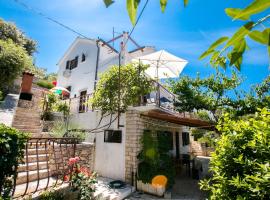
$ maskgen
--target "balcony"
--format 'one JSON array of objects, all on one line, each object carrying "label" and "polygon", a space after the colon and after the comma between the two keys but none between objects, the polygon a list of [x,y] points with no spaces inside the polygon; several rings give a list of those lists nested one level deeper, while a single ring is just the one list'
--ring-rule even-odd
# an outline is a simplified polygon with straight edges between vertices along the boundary
[{"label": "balcony", "polygon": [[[140,101],[136,107],[143,107],[146,109],[152,106],[159,107],[170,112],[176,112],[175,110],[174,103],[177,99],[176,96],[163,86],[159,83],[155,81],[153,81],[153,86],[154,90],[151,93],[144,96],[140,98]],[[89,94],[78,97],[72,98],[65,100],[70,106],[70,111],[72,114],[79,113],[83,113],[88,112],[93,110],[89,104],[90,97],[94,94]]]}]

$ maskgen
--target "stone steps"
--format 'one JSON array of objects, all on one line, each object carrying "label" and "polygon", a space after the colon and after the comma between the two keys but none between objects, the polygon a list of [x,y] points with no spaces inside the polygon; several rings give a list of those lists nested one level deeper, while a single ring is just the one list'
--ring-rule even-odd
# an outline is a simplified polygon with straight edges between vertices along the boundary
[{"label": "stone steps", "polygon": [[[49,159],[47,154],[42,154],[37,157],[36,155],[29,155],[28,158],[28,163],[31,163],[39,161],[39,162],[48,161],[48,159]],[[24,157],[23,160],[24,164],[26,161],[26,157]]]},{"label": "stone steps", "polygon": [[32,123],[31,125],[31,123],[27,124],[23,123],[25,124],[17,124],[12,126],[18,129],[28,129],[29,127],[35,129],[40,129],[41,127],[41,125],[40,124],[36,124]]},{"label": "stone steps", "polygon": [[[35,180],[47,178],[49,175],[49,178],[51,174],[49,170],[47,169],[41,169],[43,170],[39,170],[39,174],[37,170],[33,171],[28,171],[28,182],[37,181]],[[24,172],[19,172],[17,178],[16,183],[17,185],[22,184],[27,182],[27,173],[26,171]]]},{"label": "stone steps", "polygon": [[[27,150],[29,156],[30,155],[37,155],[38,152],[39,156],[41,154],[46,154],[47,152],[45,148],[38,148],[37,150],[34,148],[28,148],[28,152]],[[28,147],[31,147],[30,143]]]},{"label": "stone steps", "polygon": [[[15,193],[14,197],[17,198],[23,195],[26,189],[27,189],[26,195],[27,194],[29,194],[35,192],[36,190],[39,191],[48,187],[48,188],[56,185],[57,182],[58,185],[62,183],[62,180],[59,180],[56,182],[56,178],[52,177],[48,178],[40,179],[41,180],[37,181],[38,180],[30,182],[28,184],[24,183],[25,184],[20,184],[16,185],[15,189]],[[68,183],[63,183],[62,187],[67,187],[68,185]],[[31,196],[34,197],[35,195]],[[37,187],[38,184],[38,188],[35,187]]]},{"label": "stone steps", "polygon": [[[38,169],[40,170],[47,169],[47,162],[45,161],[41,161],[43,162],[36,162],[28,163],[28,171],[36,171]],[[17,171],[20,172],[26,172],[27,170],[27,165],[25,164],[20,164],[18,167]]]}]

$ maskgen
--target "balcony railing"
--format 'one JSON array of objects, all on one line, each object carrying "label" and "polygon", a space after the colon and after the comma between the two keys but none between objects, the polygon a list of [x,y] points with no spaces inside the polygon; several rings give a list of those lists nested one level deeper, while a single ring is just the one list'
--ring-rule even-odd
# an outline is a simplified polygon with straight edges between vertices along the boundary
[{"label": "balcony railing", "polygon": [[[176,96],[167,89],[162,85],[159,83],[155,81],[153,81],[153,86],[154,90],[151,93],[144,96],[140,98],[140,102],[137,104],[140,106],[154,105],[172,112],[175,112],[175,109],[174,104],[177,100]],[[83,113],[87,112],[92,111],[91,104],[90,106],[89,100],[92,96],[94,94],[87,94],[89,95],[85,95],[78,97],[72,98],[64,100],[70,107],[70,111],[72,114],[79,113]]]}]

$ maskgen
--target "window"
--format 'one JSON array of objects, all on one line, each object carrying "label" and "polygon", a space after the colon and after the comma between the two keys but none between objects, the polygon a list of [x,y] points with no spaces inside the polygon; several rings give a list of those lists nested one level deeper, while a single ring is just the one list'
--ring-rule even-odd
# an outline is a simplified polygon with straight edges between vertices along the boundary
[{"label": "window", "polygon": [[73,69],[77,67],[78,65],[78,58],[80,57],[76,56],[73,60],[68,60],[66,63],[66,69],[72,70]]},{"label": "window", "polygon": [[164,149],[164,151],[173,150],[173,133],[168,131],[158,131],[157,134],[158,141],[159,145],[158,143],[159,146],[164,148],[164,147],[169,149]]},{"label": "window", "polygon": [[122,131],[120,130],[105,130],[104,133],[104,142],[111,143],[121,143],[122,141]]},{"label": "window", "polygon": [[190,140],[189,133],[187,132],[183,132],[182,135],[182,142],[183,146],[185,146],[190,144]]},{"label": "window", "polygon": [[87,98],[87,91],[85,90],[86,91],[81,91],[80,93],[79,108],[79,113],[83,113],[87,111],[87,104],[86,106],[87,101],[86,96]]},{"label": "window", "polygon": [[83,52],[81,62],[84,62],[86,60],[86,56]]}]

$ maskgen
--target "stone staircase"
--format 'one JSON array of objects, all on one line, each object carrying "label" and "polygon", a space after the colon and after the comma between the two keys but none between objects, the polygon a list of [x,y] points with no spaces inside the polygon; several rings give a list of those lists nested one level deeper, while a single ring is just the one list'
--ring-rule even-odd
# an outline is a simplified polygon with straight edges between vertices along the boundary
[{"label": "stone staircase", "polygon": [[13,120],[12,125],[15,129],[16,128],[21,131],[31,133],[32,135],[30,136],[35,137],[41,137],[42,131],[42,125],[40,117],[41,113],[41,107],[43,95],[43,90],[42,90],[38,88],[32,88],[33,98],[32,96],[32,101],[20,100],[22,99],[19,100]]},{"label": "stone staircase", "polygon": [[29,149],[25,150],[24,163],[19,165],[17,170],[18,174],[17,176],[14,197],[18,197],[23,195],[24,193],[27,194],[34,193],[32,192],[38,191],[51,186],[55,183],[56,179],[51,176],[51,172],[49,168],[49,155],[44,143],[39,143],[37,149],[35,143],[28,143],[28,148]]}]

